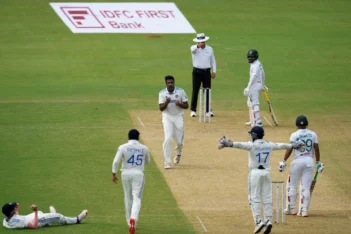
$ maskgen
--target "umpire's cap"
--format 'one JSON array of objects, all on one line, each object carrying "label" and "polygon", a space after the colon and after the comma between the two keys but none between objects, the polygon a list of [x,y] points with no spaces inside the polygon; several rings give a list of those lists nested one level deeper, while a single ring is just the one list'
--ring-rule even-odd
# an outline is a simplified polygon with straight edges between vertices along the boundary
[{"label": "umpire's cap", "polygon": [[10,214],[15,208],[17,204],[18,203],[14,202],[12,203],[7,203],[3,205],[2,210],[2,212],[7,218]]},{"label": "umpire's cap", "polygon": [[302,115],[301,115],[297,117],[296,120],[296,126],[308,126],[308,121],[306,116]]},{"label": "umpire's cap", "polygon": [[131,129],[128,134],[128,135],[129,140],[139,140],[139,135],[140,135],[139,131],[135,129]]},{"label": "umpire's cap", "polygon": [[262,127],[256,126],[252,128],[251,131],[247,132],[250,134],[254,137],[257,137],[258,139],[262,139],[264,135],[264,129]]}]

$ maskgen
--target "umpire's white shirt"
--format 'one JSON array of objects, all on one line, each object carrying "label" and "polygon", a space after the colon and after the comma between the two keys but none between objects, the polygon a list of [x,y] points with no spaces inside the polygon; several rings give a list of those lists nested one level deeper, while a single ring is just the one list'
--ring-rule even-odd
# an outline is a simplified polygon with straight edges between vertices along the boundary
[{"label": "umpire's white shirt", "polygon": [[270,156],[272,151],[275,150],[287,149],[291,149],[292,145],[290,144],[278,143],[268,142],[258,139],[260,140],[255,140],[254,142],[248,141],[250,142],[233,142],[233,148],[245,149],[249,151],[249,166],[250,170],[253,169],[257,169],[260,165],[264,167],[266,170],[270,170]]},{"label": "umpire's white shirt", "polygon": [[295,141],[299,140],[305,143],[305,148],[301,150],[297,149],[294,150],[294,159],[305,158],[313,158],[314,156],[314,147],[313,147],[315,143],[318,144],[318,138],[315,132],[312,131],[308,129],[299,129],[299,130],[291,134],[290,141],[292,143],[297,142]]},{"label": "umpire's white shirt", "polygon": [[122,164],[121,171],[133,170],[144,171],[144,167],[145,163],[148,164],[150,163],[150,156],[149,152],[148,147],[140,143],[139,141],[135,140],[129,140],[128,143],[124,144],[119,147],[114,159],[112,167],[112,173],[116,173],[119,167],[120,162],[122,161]]},{"label": "umpire's white shirt", "polygon": [[184,115],[184,109],[179,107],[174,104],[177,100],[183,103],[188,101],[188,98],[184,90],[180,88],[176,87],[175,87],[173,92],[172,93],[168,92],[167,88],[164,89],[159,92],[159,104],[162,104],[166,102],[166,98],[170,97],[172,99],[171,100],[167,107],[162,113],[163,117],[175,117]]},{"label": "umpire's white shirt", "polygon": [[264,86],[265,79],[265,75],[263,67],[259,60],[255,60],[254,62],[250,64],[250,78],[247,88],[248,86],[249,90],[262,90]]},{"label": "umpire's white shirt", "polygon": [[207,45],[206,46],[204,49],[200,48],[197,48],[197,45],[192,45],[194,46],[191,46],[192,59],[193,67],[203,69],[212,68],[212,72],[215,72],[216,74],[216,63],[214,55],[214,51],[213,51],[212,47],[211,47]]}]

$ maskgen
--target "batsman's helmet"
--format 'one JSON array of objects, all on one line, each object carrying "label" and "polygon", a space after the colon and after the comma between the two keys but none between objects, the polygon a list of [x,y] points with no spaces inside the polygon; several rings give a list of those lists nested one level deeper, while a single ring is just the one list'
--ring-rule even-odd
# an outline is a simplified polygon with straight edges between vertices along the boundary
[{"label": "batsman's helmet", "polygon": [[259,55],[257,50],[255,49],[250,49],[247,54],[247,58],[252,57],[256,57],[254,58],[258,59]]},{"label": "batsman's helmet", "polygon": [[252,139],[259,138],[257,139],[262,139],[264,135],[264,129],[262,127],[256,126],[252,128],[251,131],[248,132],[250,135],[251,133]]},{"label": "batsman's helmet", "polygon": [[308,121],[306,116],[302,115],[301,115],[297,117],[296,120],[296,126],[308,126]]},{"label": "batsman's helmet", "polygon": [[131,129],[128,134],[128,135],[129,140],[139,140],[139,135],[140,135],[139,131],[135,129]]}]

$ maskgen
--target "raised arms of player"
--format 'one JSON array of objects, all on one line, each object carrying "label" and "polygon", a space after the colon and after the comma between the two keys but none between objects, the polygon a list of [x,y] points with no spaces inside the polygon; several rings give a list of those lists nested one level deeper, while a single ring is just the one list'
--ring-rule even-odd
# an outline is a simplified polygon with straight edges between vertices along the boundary
[{"label": "raised arms of player", "polygon": [[227,140],[225,136],[224,136],[219,140],[218,145],[218,149],[221,149],[225,147],[229,147],[242,149],[249,150],[252,148],[252,142],[234,142],[230,140]]},{"label": "raised arms of player", "polygon": [[282,143],[271,143],[272,150],[279,150],[286,149],[288,150],[293,148],[293,145],[292,144]]},{"label": "raised arms of player", "polygon": [[30,206],[30,207],[34,212],[34,217],[32,221],[28,223],[27,228],[31,229],[35,229],[38,228],[38,211],[37,206],[33,204],[33,205]]}]

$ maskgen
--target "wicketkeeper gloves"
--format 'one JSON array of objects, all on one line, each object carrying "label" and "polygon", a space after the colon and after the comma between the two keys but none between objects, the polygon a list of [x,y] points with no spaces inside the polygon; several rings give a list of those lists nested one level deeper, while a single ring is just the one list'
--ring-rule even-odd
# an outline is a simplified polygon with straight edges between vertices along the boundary
[{"label": "wicketkeeper gloves", "polygon": [[231,147],[233,146],[233,142],[231,140],[227,140],[225,136],[224,136],[219,140],[218,145],[218,149],[221,149],[225,147]]}]

